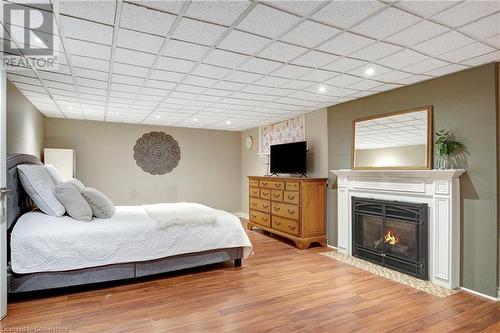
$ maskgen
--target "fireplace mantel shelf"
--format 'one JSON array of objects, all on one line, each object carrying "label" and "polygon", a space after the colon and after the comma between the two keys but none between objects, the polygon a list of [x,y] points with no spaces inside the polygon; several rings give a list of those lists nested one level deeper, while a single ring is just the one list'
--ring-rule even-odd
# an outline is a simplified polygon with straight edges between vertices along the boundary
[{"label": "fireplace mantel shelf", "polygon": [[340,169],[338,170],[330,170],[330,172],[340,177],[347,177],[351,176],[366,177],[389,178],[417,178],[436,179],[449,180],[460,177],[467,170],[463,169],[455,169],[439,170],[435,169],[431,170],[398,170],[390,169],[386,170],[376,169],[360,169],[356,170],[348,169]]}]

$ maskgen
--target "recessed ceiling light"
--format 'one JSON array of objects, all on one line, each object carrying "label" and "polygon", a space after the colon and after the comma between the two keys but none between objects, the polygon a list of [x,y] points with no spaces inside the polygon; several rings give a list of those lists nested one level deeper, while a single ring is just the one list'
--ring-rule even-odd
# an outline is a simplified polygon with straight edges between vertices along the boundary
[{"label": "recessed ceiling light", "polygon": [[119,112],[115,112],[115,115],[119,115],[120,113]]},{"label": "recessed ceiling light", "polygon": [[196,118],[194,118],[193,121],[196,122],[199,120]]},{"label": "recessed ceiling light", "polygon": [[161,118],[160,115],[156,115],[156,119],[160,119]]},{"label": "recessed ceiling light", "polygon": [[72,110],[73,109],[70,105],[68,108],[68,110]]},{"label": "recessed ceiling light", "polygon": [[227,125],[231,125],[231,121],[227,120],[226,123]]},{"label": "recessed ceiling light", "polygon": [[320,93],[324,93],[326,90],[327,89],[323,86],[319,86],[318,89],[318,90]]},{"label": "recessed ceiling light", "polygon": [[371,75],[375,74],[375,69],[371,67],[367,68],[364,72],[364,74],[368,76],[373,76]]}]

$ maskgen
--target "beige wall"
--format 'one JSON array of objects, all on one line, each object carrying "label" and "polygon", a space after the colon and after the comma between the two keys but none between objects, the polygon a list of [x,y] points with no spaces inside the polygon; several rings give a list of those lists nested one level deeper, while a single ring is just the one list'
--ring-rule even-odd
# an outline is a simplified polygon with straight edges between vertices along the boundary
[{"label": "beige wall", "polygon": [[[494,63],[475,68],[405,87],[344,103],[328,108],[329,152],[329,169],[351,168],[351,129],[352,119],[428,105],[433,105],[434,129],[446,128],[450,130],[459,141],[463,142],[467,150],[467,158],[458,167],[467,168],[469,172],[461,177],[461,229],[462,267],[461,286],[493,296],[497,294],[498,239],[499,235],[497,216],[498,201],[497,184],[497,137],[498,133],[496,107],[496,74]],[[329,243],[336,245],[336,189],[329,190]]]},{"label": "beige wall", "polygon": [[[77,175],[87,186],[96,187],[108,195],[116,205],[133,205],[149,203],[186,201],[202,203],[220,209],[235,212],[240,210],[240,187],[241,180],[240,133],[237,132],[126,124],[47,118],[45,124],[45,143],[47,148],[76,148]],[[181,149],[181,159],[178,166],[170,173],[163,175],[151,175],[144,172],[137,166],[133,157],[133,148],[137,139],[144,134],[153,130],[166,132],[177,140]]]},{"label": "beige wall", "polygon": [[35,108],[10,81],[7,81],[7,98],[6,102],[7,118],[7,154],[16,153],[24,153],[33,155],[40,158],[43,150],[44,126],[45,116]]},{"label": "beige wall", "polygon": [[[328,142],[327,119],[327,110],[323,109],[318,111],[309,113],[305,115],[305,133],[308,146],[307,165],[308,173],[308,177],[328,177]],[[248,180],[247,176],[261,176],[267,174],[268,168],[268,156],[259,156],[259,128],[253,128],[248,130],[241,132],[241,212],[248,213]],[[253,136],[254,144],[251,150],[246,149],[244,140],[248,136]]]},{"label": "beige wall", "polygon": [[355,163],[356,167],[423,167],[427,165],[427,152],[426,145],[414,145],[410,146],[404,146],[383,148],[371,149],[357,149],[355,155]]}]

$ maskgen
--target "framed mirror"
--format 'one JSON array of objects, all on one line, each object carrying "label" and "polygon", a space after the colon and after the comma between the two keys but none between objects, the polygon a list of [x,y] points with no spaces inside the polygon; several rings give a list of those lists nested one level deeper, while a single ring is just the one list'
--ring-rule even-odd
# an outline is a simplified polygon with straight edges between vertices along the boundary
[{"label": "framed mirror", "polygon": [[353,120],[352,169],[432,169],[432,106],[427,106],[419,108],[369,117]]}]

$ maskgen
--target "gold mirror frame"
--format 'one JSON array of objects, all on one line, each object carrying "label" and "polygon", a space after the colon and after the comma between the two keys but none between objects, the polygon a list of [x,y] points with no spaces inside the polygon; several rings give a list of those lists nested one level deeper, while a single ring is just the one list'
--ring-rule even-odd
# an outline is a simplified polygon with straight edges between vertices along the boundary
[{"label": "gold mirror frame", "polygon": [[[432,106],[424,106],[405,110],[378,115],[359,118],[352,121],[352,149],[351,168],[354,170],[429,170],[433,168],[433,111]],[[356,133],[355,129],[358,122],[382,118],[415,112],[420,111],[427,111],[427,162],[425,166],[414,166],[392,167],[355,167],[355,161]]]}]

